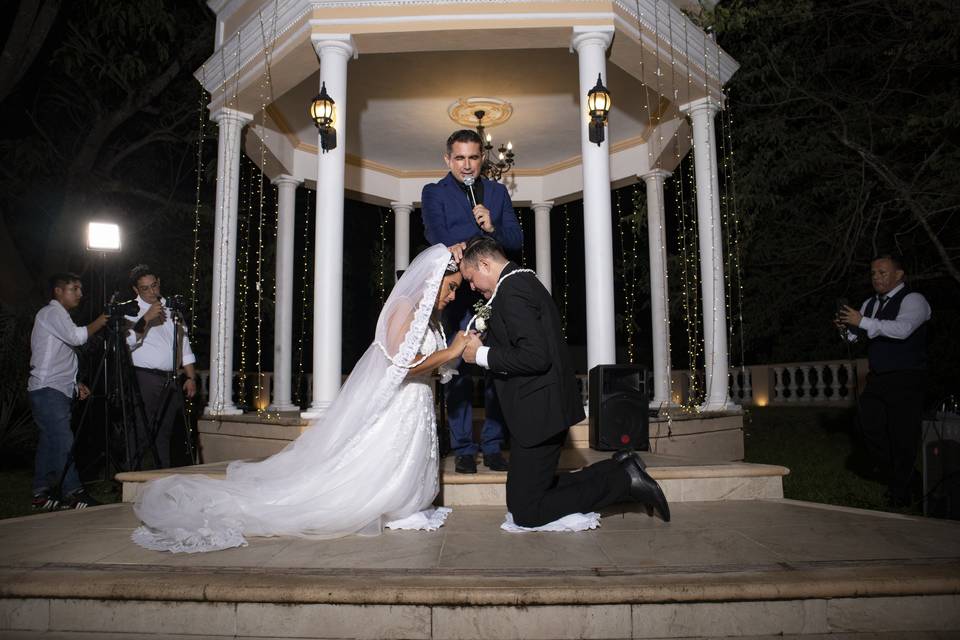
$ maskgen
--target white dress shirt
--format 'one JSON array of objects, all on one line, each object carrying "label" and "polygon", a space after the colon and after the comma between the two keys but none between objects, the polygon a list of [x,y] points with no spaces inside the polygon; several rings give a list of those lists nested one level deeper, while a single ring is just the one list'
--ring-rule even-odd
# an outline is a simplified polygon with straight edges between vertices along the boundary
[{"label": "white dress shirt", "polygon": [[475,358],[478,365],[485,369],[489,369],[488,358],[488,354],[490,347],[486,346],[478,347]]},{"label": "white dress shirt", "polygon": [[[173,354],[173,347],[175,336],[175,328],[170,309],[165,309],[166,320],[161,324],[149,326],[140,340],[132,328],[128,331],[127,340],[134,366],[165,371],[173,371],[177,366]],[[180,353],[181,360],[180,366],[194,364],[196,359],[191,349],[187,335],[186,327],[182,327]],[[138,295],[137,301],[141,309],[136,317],[127,316],[128,320],[133,323],[139,320],[151,306]],[[160,297],[161,303],[165,300]]]},{"label": "white dress shirt", "polygon": [[59,391],[68,397],[73,397],[75,391],[78,362],[75,348],[84,344],[88,338],[87,328],[76,325],[65,308],[56,300],[52,300],[37,313],[31,336],[31,369],[27,389],[32,391],[48,387]]},{"label": "white dress shirt", "polygon": [[[923,295],[917,292],[910,292],[903,298],[897,317],[893,320],[880,320],[875,317],[880,311],[880,303],[877,295],[866,299],[860,308],[860,313],[864,315],[870,301],[876,299],[873,311],[873,317],[863,316],[859,324],[859,328],[865,331],[868,338],[885,337],[897,339],[906,339],[922,324],[931,318],[931,309]],[[889,299],[898,294],[905,285],[902,283],[884,295]],[[857,337],[856,333],[848,332],[849,341],[855,341]]]}]

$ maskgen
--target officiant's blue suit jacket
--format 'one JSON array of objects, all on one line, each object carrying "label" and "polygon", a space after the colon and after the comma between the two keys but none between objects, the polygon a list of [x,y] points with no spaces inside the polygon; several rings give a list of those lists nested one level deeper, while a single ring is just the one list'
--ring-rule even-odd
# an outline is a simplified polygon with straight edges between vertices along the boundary
[{"label": "officiant's blue suit jacket", "polygon": [[500,183],[481,178],[483,185],[483,205],[490,211],[494,232],[490,234],[485,234],[476,223],[468,196],[459,182],[449,172],[441,181],[424,186],[421,197],[423,222],[427,241],[431,245],[442,242],[447,247],[479,235],[490,235],[501,244],[509,255],[520,252],[523,240],[522,232],[506,188]]}]

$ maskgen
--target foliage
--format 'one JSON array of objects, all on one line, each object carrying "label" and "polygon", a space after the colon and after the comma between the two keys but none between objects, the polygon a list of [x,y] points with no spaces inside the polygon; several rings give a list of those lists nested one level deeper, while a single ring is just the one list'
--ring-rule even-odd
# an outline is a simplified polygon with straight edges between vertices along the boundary
[{"label": "foliage", "polygon": [[870,257],[886,251],[905,254],[908,277],[930,299],[934,309],[934,352],[956,361],[956,297],[960,290],[960,193],[960,79],[960,13],[950,0],[883,0],[839,3],[826,0],[773,0],[761,3],[733,0],[719,4],[711,17],[721,44],[741,65],[729,86],[735,157],[737,200],[749,237],[744,249],[748,349],[754,361],[782,361],[843,356],[830,321],[836,297],[859,301],[869,293],[867,277]]},{"label": "foliage", "polygon": [[[146,261],[145,252],[176,259],[179,273],[189,272],[192,244],[182,240],[193,227],[198,102],[205,103],[191,74],[212,46],[210,11],[200,2],[102,0],[97,2],[63,4],[29,74],[24,75],[15,91],[0,106],[6,128],[0,138],[0,150],[9,160],[0,171],[0,184],[7,195],[0,213],[4,218],[1,230],[14,239],[12,252],[4,252],[0,260],[34,276],[33,291],[38,290],[44,273],[66,268],[83,272],[93,268],[84,252],[81,225],[93,216],[116,220],[123,226],[124,252],[129,263]],[[9,35],[3,53],[16,54],[19,43]],[[177,240],[156,236],[178,232]],[[8,289],[0,293],[8,300],[14,297]],[[186,248],[171,255],[171,247]]]},{"label": "foliage", "polygon": [[26,391],[26,387],[29,370],[30,337],[32,318],[12,312],[0,305],[0,369],[5,373],[0,379],[0,450],[3,459],[7,460],[22,456],[33,447],[36,436],[36,426],[33,422]]},{"label": "foliage", "polygon": [[[783,478],[784,494],[786,498],[876,510],[891,510],[884,501],[885,484],[870,475],[858,438],[854,432],[855,417],[853,409],[776,407],[750,409],[745,420],[745,461],[753,463],[774,464],[790,468],[790,474]],[[920,505],[914,505],[910,508],[898,510],[903,513],[920,513]]]}]

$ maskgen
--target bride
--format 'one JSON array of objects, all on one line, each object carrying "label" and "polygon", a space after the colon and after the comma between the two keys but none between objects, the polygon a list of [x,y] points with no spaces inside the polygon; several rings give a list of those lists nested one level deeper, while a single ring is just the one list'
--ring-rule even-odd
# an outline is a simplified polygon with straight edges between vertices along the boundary
[{"label": "bride", "polygon": [[245,536],[302,536],[330,538],[353,534],[378,534],[383,527],[433,529],[441,526],[450,509],[430,509],[439,489],[437,434],[430,374],[461,355],[468,337],[459,331],[448,348],[439,320],[440,311],[454,299],[462,279],[448,247],[436,244],[419,255],[399,279],[379,316],[374,342],[367,349],[325,414],[282,451],[260,462],[233,462],[228,466],[225,480],[183,475],[168,476],[148,483],[133,509],[144,524],[131,535],[134,542],[148,549],[182,552],[211,551],[246,545]]}]

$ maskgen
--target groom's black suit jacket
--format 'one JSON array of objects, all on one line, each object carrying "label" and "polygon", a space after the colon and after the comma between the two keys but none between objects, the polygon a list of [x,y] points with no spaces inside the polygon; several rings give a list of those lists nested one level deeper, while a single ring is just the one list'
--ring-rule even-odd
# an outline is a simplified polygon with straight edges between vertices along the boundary
[{"label": "groom's black suit jacket", "polygon": [[[503,281],[492,304],[492,313],[487,323],[488,364],[508,428],[513,438],[526,447],[536,446],[584,419],[583,408],[567,346],[563,338],[559,314],[551,296],[533,273],[519,273]],[[515,263],[509,262],[502,271],[500,279],[519,268]]]}]

